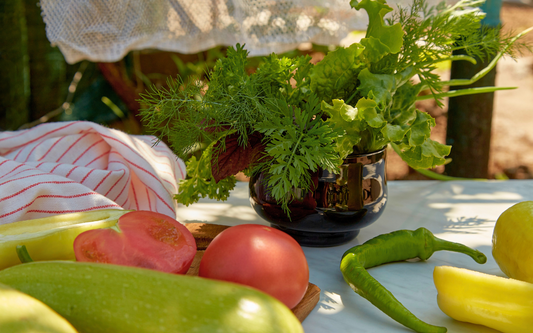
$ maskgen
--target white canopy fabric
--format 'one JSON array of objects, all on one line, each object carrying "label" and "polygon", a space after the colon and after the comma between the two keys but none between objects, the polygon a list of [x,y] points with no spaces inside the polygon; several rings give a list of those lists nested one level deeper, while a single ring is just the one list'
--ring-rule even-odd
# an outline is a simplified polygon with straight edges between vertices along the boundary
[{"label": "white canopy fabric", "polygon": [[[45,23],[48,38],[53,45],[57,45],[65,57],[67,62],[72,64],[84,60],[99,62],[112,62],[120,60],[130,51],[137,50],[155,49],[189,54],[200,52],[219,45],[227,46],[244,43],[251,56],[266,55],[274,52],[279,53],[295,49],[302,43],[312,42],[323,45],[340,45],[342,40],[353,30],[366,30],[368,19],[365,11],[357,11],[351,8],[348,0],[41,0],[42,13]],[[409,0],[396,0],[387,2],[395,9],[398,2],[408,5]]]}]

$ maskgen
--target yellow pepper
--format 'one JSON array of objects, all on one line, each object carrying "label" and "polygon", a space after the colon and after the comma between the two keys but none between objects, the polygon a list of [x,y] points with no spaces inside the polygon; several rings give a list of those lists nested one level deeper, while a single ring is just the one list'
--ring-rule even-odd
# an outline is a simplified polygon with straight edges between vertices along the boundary
[{"label": "yellow pepper", "polygon": [[77,330],[66,320],[48,306],[40,301],[24,293],[0,283],[0,332],[7,332],[62,333],[77,333]]},{"label": "yellow pepper", "polygon": [[483,325],[507,333],[532,332],[533,326],[533,284],[513,279],[483,273],[461,268],[445,266],[435,267],[433,276],[435,285],[438,292],[437,300],[439,308],[447,315],[459,321]]},{"label": "yellow pepper", "polygon": [[77,235],[87,230],[114,226],[117,222],[119,217],[130,211],[128,210],[106,209],[85,212],[62,214],[44,218],[21,221],[8,224],[0,225],[0,270],[20,263],[16,250],[17,245],[25,245],[32,258],[37,261],[44,260],[74,260],[73,242]]}]

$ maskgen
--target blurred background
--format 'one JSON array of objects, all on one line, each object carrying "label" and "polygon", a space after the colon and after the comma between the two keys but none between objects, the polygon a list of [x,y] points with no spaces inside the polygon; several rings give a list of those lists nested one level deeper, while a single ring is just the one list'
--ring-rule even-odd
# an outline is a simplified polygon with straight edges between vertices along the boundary
[{"label": "blurred background", "polygon": [[[63,53],[50,43],[40,4],[37,0],[7,0],[0,3],[0,110],[0,131],[10,131],[29,128],[44,122],[86,120],[95,122],[133,134],[145,134],[143,124],[138,115],[140,108],[139,95],[152,85],[164,87],[168,78],[178,76],[204,79],[206,71],[213,67],[217,59],[224,56],[227,47],[216,45],[195,53],[179,53],[150,48],[130,51],[115,61],[102,62],[86,60],[67,62]],[[494,94],[490,112],[481,116],[489,119],[484,122],[481,130],[487,132],[490,138],[490,146],[480,138],[478,144],[489,147],[486,160],[481,161],[481,166],[465,160],[459,168],[452,172],[448,165],[439,167],[433,171],[454,176],[496,179],[533,179],[533,55],[526,54],[515,60],[506,58],[500,61],[495,72],[495,85],[500,86],[515,86],[519,89],[498,92]],[[512,0],[501,3],[500,18],[504,31],[520,32],[533,25],[533,4],[528,0]],[[353,31],[343,40],[336,39],[330,46],[323,37],[310,42],[300,43],[280,53],[287,56],[310,54],[316,63],[329,51],[342,44],[360,38],[361,32]],[[448,144],[450,117],[447,99],[442,108],[429,101],[419,103],[419,109],[426,111],[436,119],[437,126],[433,130],[432,139]],[[387,170],[389,180],[429,179],[410,168],[390,149]],[[251,56],[248,71],[253,72],[261,60],[261,56]],[[451,68],[448,64],[440,69],[442,77],[451,76]],[[533,43],[533,32],[524,38]],[[476,146],[468,146],[465,150],[476,151]],[[454,142],[452,150],[461,148]],[[267,21],[273,21],[276,17],[266,17]]]}]

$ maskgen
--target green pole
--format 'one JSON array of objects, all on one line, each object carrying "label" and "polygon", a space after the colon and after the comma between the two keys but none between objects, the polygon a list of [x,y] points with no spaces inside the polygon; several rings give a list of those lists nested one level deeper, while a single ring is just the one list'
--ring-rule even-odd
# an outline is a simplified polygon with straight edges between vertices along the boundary
[{"label": "green pole", "polygon": [[[446,143],[453,146],[449,156],[452,160],[445,168],[445,174],[456,177],[479,178],[489,178],[490,141],[491,137],[494,97],[494,93],[486,93],[482,94],[454,97],[449,99],[446,139]],[[491,59],[478,60],[478,64],[474,65],[465,61],[452,62],[451,79],[465,79],[470,78],[480,70],[487,66]],[[500,19],[501,0],[489,0],[481,7],[487,15],[482,23],[489,28],[496,28],[501,24]],[[456,89],[460,89],[495,85],[496,68],[473,85],[456,87]]]}]

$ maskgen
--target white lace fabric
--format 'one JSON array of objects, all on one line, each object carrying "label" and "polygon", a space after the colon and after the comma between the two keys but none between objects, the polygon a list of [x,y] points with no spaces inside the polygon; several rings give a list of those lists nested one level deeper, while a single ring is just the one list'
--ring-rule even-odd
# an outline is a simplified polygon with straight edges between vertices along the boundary
[{"label": "white lace fabric", "polygon": [[266,55],[274,52],[279,53],[295,49],[302,43],[312,42],[323,45],[338,45],[352,30],[365,30],[368,20],[366,12],[351,9],[348,0],[170,0],[41,0],[42,13],[45,23],[48,38],[53,45],[57,45],[65,57],[67,62],[72,64],[84,60],[99,62],[112,62],[120,60],[130,51],[152,49],[177,52],[188,54],[200,52],[216,46],[227,46],[244,43],[251,56]]}]

